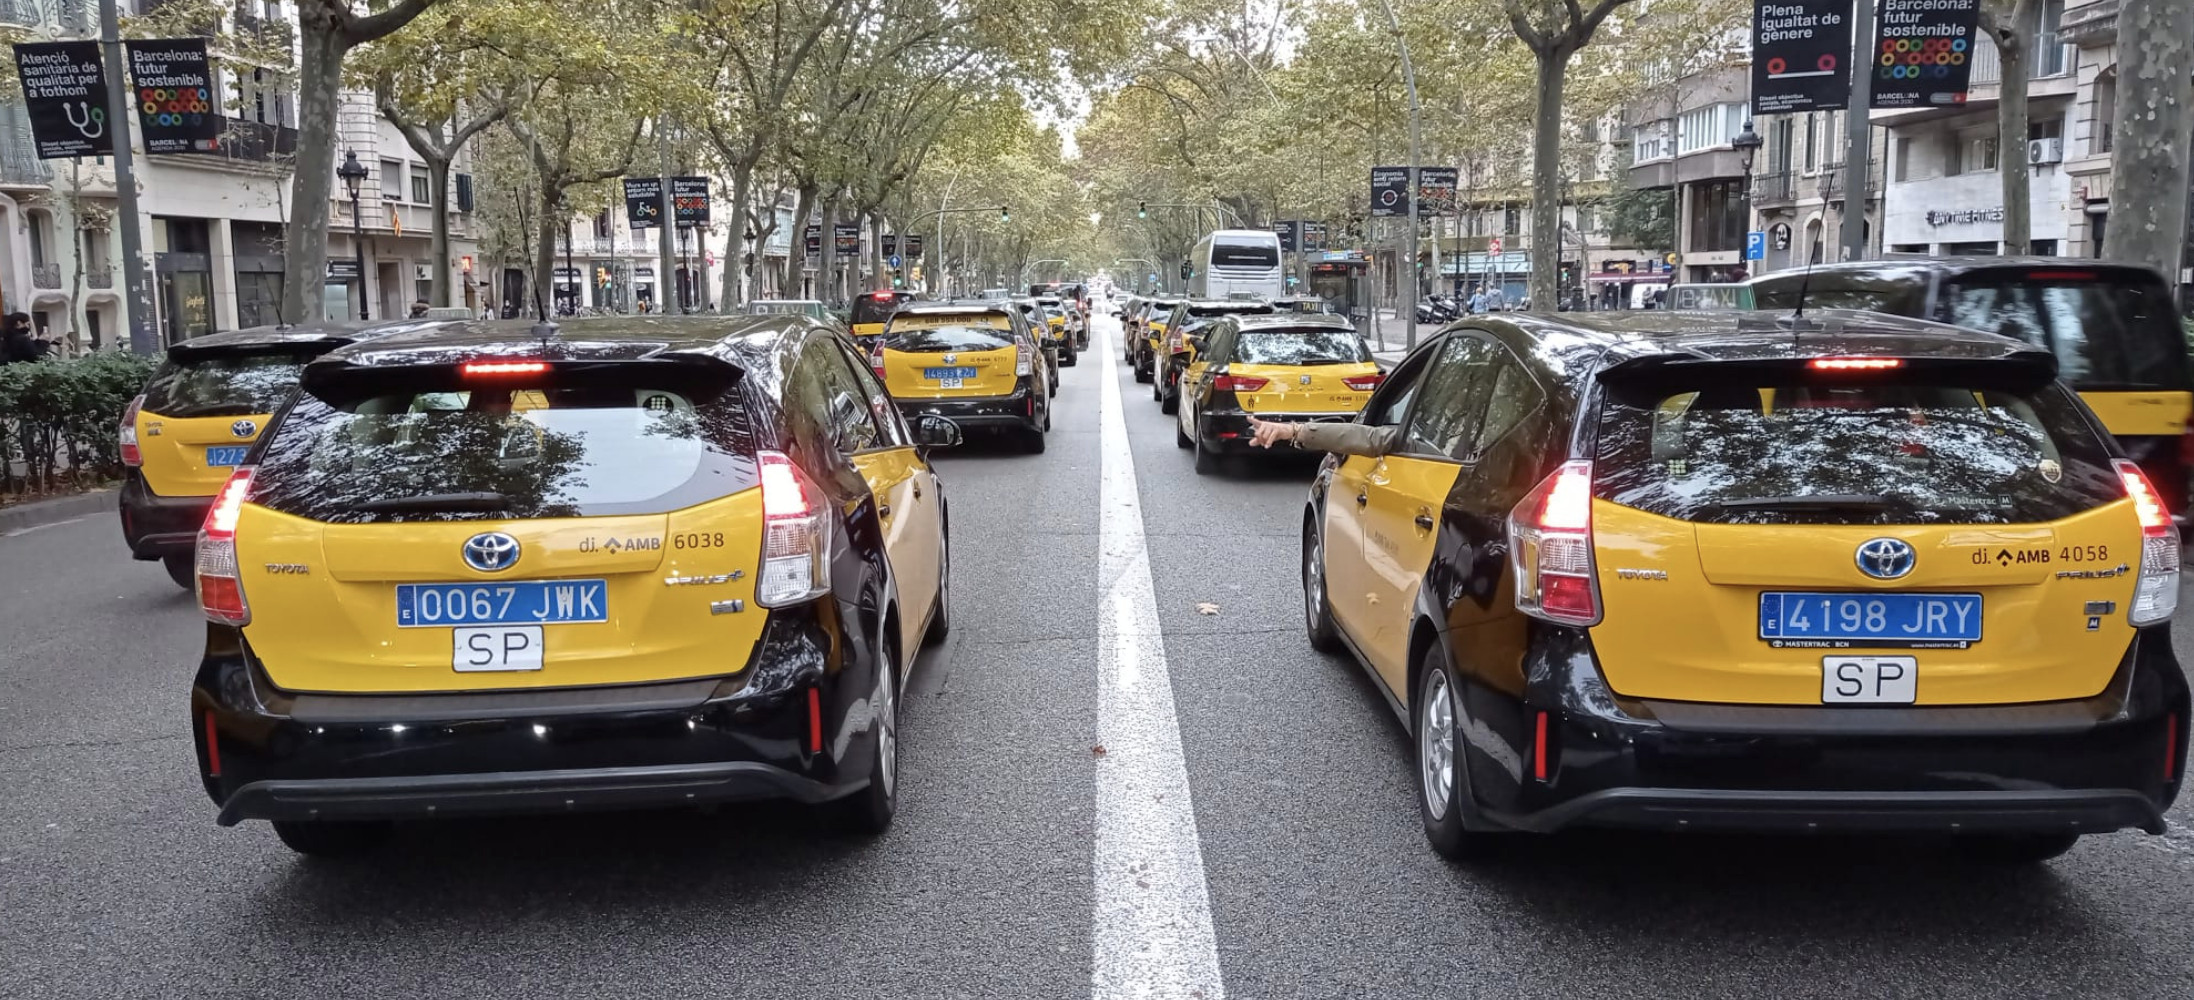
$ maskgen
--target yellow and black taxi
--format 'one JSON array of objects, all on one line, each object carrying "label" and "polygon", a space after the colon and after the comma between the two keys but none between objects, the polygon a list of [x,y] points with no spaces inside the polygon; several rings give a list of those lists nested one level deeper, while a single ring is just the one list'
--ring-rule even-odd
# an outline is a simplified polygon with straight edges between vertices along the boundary
[{"label": "yellow and black taxi", "polygon": [[178,586],[192,587],[192,555],[197,533],[214,498],[235,467],[240,465],[285,397],[296,388],[299,371],[310,360],[360,339],[443,325],[447,321],[405,320],[376,323],[328,322],[286,327],[263,327],[203,336],[173,345],[123,415],[119,430],[120,452],[125,471],[118,499],[122,531],[135,560],[161,561]]},{"label": "yellow and black taxi", "polygon": [[870,343],[870,363],[907,419],[941,416],[969,429],[998,430],[1016,439],[1028,453],[1044,452],[1051,414],[1044,358],[1033,346],[1035,335],[1019,308],[1006,301],[987,301],[923,304],[906,307],[892,317],[884,334]]},{"label": "yellow and black taxi", "polygon": [[1059,366],[1073,367],[1077,362],[1077,343],[1076,324],[1071,314],[1071,309],[1062,298],[1054,294],[1034,296],[1034,301],[1044,311],[1044,322],[1041,332],[1048,349],[1056,351]]},{"label": "yellow and black taxi", "polygon": [[1188,365],[1194,361],[1198,347],[1209,327],[1220,318],[1230,316],[1269,315],[1278,311],[1269,303],[1258,299],[1244,298],[1223,300],[1193,300],[1177,303],[1164,323],[1159,343],[1156,366],[1157,377],[1153,379],[1153,398],[1167,415],[1175,413],[1179,402],[1179,380]]},{"label": "yellow and black taxi", "polygon": [[2182,781],[2189,692],[2168,631],[2179,592],[2180,538],[2152,483],[2057,376],[2055,356],[2009,338],[1874,313],[1812,310],[1797,319],[1740,312],[1475,316],[1418,345],[1367,403],[1356,455],[1329,457],[1315,482],[1303,525],[1306,620],[1313,645],[1351,651],[1406,722],[1415,744],[1423,823],[1435,849],[1462,858],[1498,842],[1497,833],[1590,826],[1949,835],[1974,855],[2013,863],[2054,857],[2082,835],[2133,828],[2159,834]]},{"label": "yellow and black taxi", "polygon": [[1129,337],[1134,354],[1130,363],[1137,382],[1151,382],[1155,379],[1156,363],[1166,332],[1166,325],[1175,308],[1186,300],[1178,298],[1155,297],[1144,301],[1134,319]]},{"label": "yellow and black taxi", "polygon": [[1850,262],[1768,274],[1735,287],[1748,292],[1754,309],[1782,311],[1823,306],[1874,310],[2003,334],[2051,352],[2062,374],[2117,439],[2121,448],[2148,474],[2168,507],[2184,526],[2194,465],[2194,370],[2170,285],[2153,268],[2085,259],[1971,256]]},{"label": "yellow and black taxi", "polygon": [[200,775],[224,825],[265,819],[302,854],[341,854],[373,846],[395,820],[781,799],[828,805],[850,829],[880,832],[896,811],[896,700],[916,647],[949,627],[948,510],[923,448],[958,439],[947,420],[907,422],[840,333],[800,316],[576,320],[559,329],[490,322],[355,345],[307,365],[299,393],[224,486],[198,538],[195,587],[210,626],[190,705]]},{"label": "yellow and black taxi", "polygon": [[1338,316],[1273,314],[1221,317],[1202,333],[1200,349],[1181,376],[1176,421],[1176,444],[1193,452],[1196,473],[1213,473],[1224,456],[1249,453],[1250,417],[1287,422],[1346,422],[1354,419],[1383,379],[1370,349],[1350,323]]},{"label": "yellow and black taxi", "polygon": [[866,293],[855,298],[850,309],[849,324],[851,333],[857,338],[873,337],[882,334],[889,318],[899,309],[916,298],[913,292],[885,289]]},{"label": "yellow and black taxi", "polygon": [[1059,385],[1058,369],[1060,365],[1059,343],[1048,336],[1048,311],[1033,298],[1015,298],[1007,301],[1019,312],[1021,319],[1025,321],[1025,329],[1017,325],[1017,332],[1024,332],[1031,342],[1028,346],[1041,355],[1046,370],[1049,394],[1055,396]]},{"label": "yellow and black taxi", "polygon": [[1137,354],[1139,337],[1137,331],[1146,298],[1134,295],[1124,295],[1115,300],[1115,316],[1121,324],[1121,346],[1124,362],[1132,368]]}]

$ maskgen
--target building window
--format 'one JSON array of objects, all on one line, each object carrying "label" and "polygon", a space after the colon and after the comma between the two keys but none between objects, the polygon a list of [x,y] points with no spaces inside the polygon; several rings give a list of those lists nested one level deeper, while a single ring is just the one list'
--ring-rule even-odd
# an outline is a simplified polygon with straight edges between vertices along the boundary
[{"label": "building window", "polygon": [[1580,237],[1595,231],[1595,221],[1592,206],[1580,205],[1575,209],[1575,227]]},{"label": "building window", "polygon": [[404,167],[401,162],[389,159],[379,160],[382,198],[388,201],[402,201],[404,197]]},{"label": "building window", "polygon": [[1677,153],[1681,155],[1729,145],[1731,139],[1742,130],[1744,106],[1737,104],[1717,104],[1684,112],[1678,122]]},{"label": "building window", "polygon": [[1510,204],[1503,207],[1503,234],[1512,236],[1519,233],[1521,211],[1518,205]]},{"label": "building window", "polygon": [[1806,115],[1803,165],[1804,173],[1810,175],[1817,172],[1819,164],[1819,118],[1811,112]]},{"label": "building window", "polygon": [[1901,137],[1894,140],[1893,174],[1892,179],[1898,182],[1904,182],[1910,179],[1909,174],[1912,148],[1914,140],[1908,137]]},{"label": "building window", "polygon": [[2091,124],[2090,139],[2090,155],[2102,155],[2111,152],[2113,145],[2113,134],[2116,98],[2116,79],[2114,73],[2106,73],[2098,78],[2094,86],[2095,96],[2094,100],[2095,116]]},{"label": "building window", "polygon": [[607,240],[612,237],[610,215],[609,211],[605,210],[596,214],[593,220],[593,236],[599,240]]},{"label": "building window", "polygon": [[2029,140],[2058,139],[2062,138],[2063,119],[2052,118],[2047,120],[2029,121]]},{"label": "building window", "polygon": [[1945,167],[1945,176],[1955,176],[1967,173],[1991,171],[1997,169],[1998,139],[1996,131],[1991,127],[1962,130],[1956,134],[1948,150]]},{"label": "building window", "polygon": [[1669,121],[1661,120],[1643,125],[1633,133],[1633,162],[1642,163],[1671,158],[1674,154],[1673,145],[1669,132],[1672,127]]},{"label": "building window", "polygon": [[2033,78],[2060,77],[2071,70],[2071,60],[2068,56],[2068,47],[2060,34],[2061,22],[2064,11],[2064,0],[2044,0],[2040,7],[2038,29],[2034,35]]},{"label": "building window", "polygon": [[430,177],[427,169],[420,165],[412,165],[410,169],[412,199],[415,203],[424,204],[432,204],[432,194]]},{"label": "building window", "polygon": [[1707,252],[1738,250],[1744,246],[1747,223],[1742,196],[1742,181],[1714,181],[1690,186],[1689,250]]}]

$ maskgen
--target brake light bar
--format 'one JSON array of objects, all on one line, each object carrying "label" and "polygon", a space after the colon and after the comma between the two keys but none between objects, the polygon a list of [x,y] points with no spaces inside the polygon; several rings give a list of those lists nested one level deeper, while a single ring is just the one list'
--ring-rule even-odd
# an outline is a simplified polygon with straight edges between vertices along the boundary
[{"label": "brake light bar", "polygon": [[2094,280],[2098,277],[2095,271],[2033,271],[2026,273],[2025,277],[2030,280],[2068,280],[2083,281]]},{"label": "brake light bar", "polygon": [[887,290],[880,290],[872,294],[872,300],[880,302],[886,302],[891,301],[894,297],[894,293]]},{"label": "brake light bar", "polygon": [[207,537],[216,540],[233,540],[243,505],[250,491],[254,469],[250,465],[236,469],[225,483],[208,513],[203,529]]},{"label": "brake light bar", "polygon": [[461,368],[463,375],[504,375],[537,374],[548,372],[549,366],[546,362],[467,362]]},{"label": "brake light bar", "polygon": [[1831,371],[1886,370],[1901,368],[1904,363],[1902,359],[1888,358],[1825,357],[1812,359],[1808,364],[1812,370]]},{"label": "brake light bar", "polygon": [[1231,392],[1255,392],[1264,388],[1270,381],[1266,378],[1247,376],[1222,375],[1215,378],[1212,386],[1214,391]]},{"label": "brake light bar", "polygon": [[1372,391],[1382,384],[1386,376],[1381,373],[1361,376],[1347,377],[1342,379],[1343,384],[1352,390],[1361,391]]}]

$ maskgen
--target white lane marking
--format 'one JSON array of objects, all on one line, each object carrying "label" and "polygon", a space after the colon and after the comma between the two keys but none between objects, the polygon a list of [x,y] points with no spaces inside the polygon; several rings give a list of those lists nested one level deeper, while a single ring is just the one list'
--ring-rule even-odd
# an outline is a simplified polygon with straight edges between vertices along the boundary
[{"label": "white lane marking", "polygon": [[43,530],[81,522],[87,518],[78,517],[19,528],[0,533],[0,538],[11,538]]},{"label": "white lane marking", "polygon": [[1097,733],[1103,753],[1095,758],[1095,838],[1093,856],[1093,999],[1154,998],[1220,1000],[1224,995],[1205,873],[1157,611],[1134,466],[1123,414],[1109,327],[1102,328],[1101,427],[1099,678]]}]

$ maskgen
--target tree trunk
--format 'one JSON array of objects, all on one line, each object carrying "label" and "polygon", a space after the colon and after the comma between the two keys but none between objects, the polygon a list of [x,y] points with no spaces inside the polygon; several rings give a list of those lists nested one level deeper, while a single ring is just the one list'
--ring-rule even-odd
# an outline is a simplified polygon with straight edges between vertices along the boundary
[{"label": "tree trunk", "polygon": [[2002,226],[2002,253],[2012,256],[2029,253],[2031,238],[2030,174],[2025,154],[2029,125],[2028,87],[2039,18],[2035,0],[2013,0],[2002,19],[1984,5],[1981,16],[1982,27],[1989,32],[1998,47],[2002,68],[1998,110],[1998,165],[2004,214]]},{"label": "tree trunk", "polygon": [[1556,44],[1536,53],[1537,72],[1531,240],[1531,272],[1527,290],[1534,311],[1552,311],[1557,301],[1559,275],[1560,229],[1560,206],[1559,199],[1561,119],[1566,66],[1575,49],[1568,44]]},{"label": "tree trunk", "polygon": [[449,307],[458,305],[451,280],[449,204],[450,159],[443,157],[427,157],[431,186],[430,209],[432,214],[430,259],[431,273],[430,301],[439,306]]},{"label": "tree trunk", "polygon": [[732,218],[722,279],[722,299],[727,310],[733,310],[741,303],[745,274],[745,256],[749,244],[746,235],[751,218],[749,203],[752,197],[752,164],[734,164],[732,174]]},{"label": "tree trunk", "polygon": [[881,214],[872,210],[867,215],[869,237],[869,252],[871,275],[871,287],[878,290],[888,289],[892,287],[884,262],[882,251],[882,238],[883,222]]},{"label": "tree trunk", "polygon": [[2182,0],[2125,0],[2119,11],[2116,49],[2118,61],[2118,93],[2113,136],[2110,211],[2103,249],[2106,258],[2156,267],[2170,283],[2178,280],[2188,228],[2190,129],[2194,129],[2194,5]]},{"label": "tree trunk", "polygon": [[[796,231],[792,234],[791,249],[788,253],[785,281],[780,284],[779,298],[823,298],[819,287],[812,290],[803,287],[807,265],[806,230],[809,225],[818,225],[814,217],[817,195],[814,188],[803,186],[798,192],[795,220]],[[817,261],[821,261],[819,245]]]},{"label": "tree trunk", "polygon": [[562,195],[561,189],[552,191],[545,185],[540,194],[541,213],[538,222],[537,238],[532,265],[534,302],[529,304],[544,318],[553,314],[556,284],[553,279],[554,258],[557,246],[557,226],[560,220],[567,230],[571,221],[558,210]]},{"label": "tree trunk", "polygon": [[[291,323],[317,321],[324,315],[324,286],[327,275],[328,232],[335,163],[336,134],[343,59],[347,49],[321,4],[305,4],[300,6],[299,133],[293,171],[290,217],[285,234],[285,265],[282,318]],[[359,275],[362,297],[366,276]]]},{"label": "tree trunk", "polygon": [[836,246],[836,230],[840,200],[834,194],[826,204],[823,216],[821,235],[822,244],[821,253],[820,284],[827,292],[821,296],[828,304],[835,306],[844,303],[844,290]]}]

